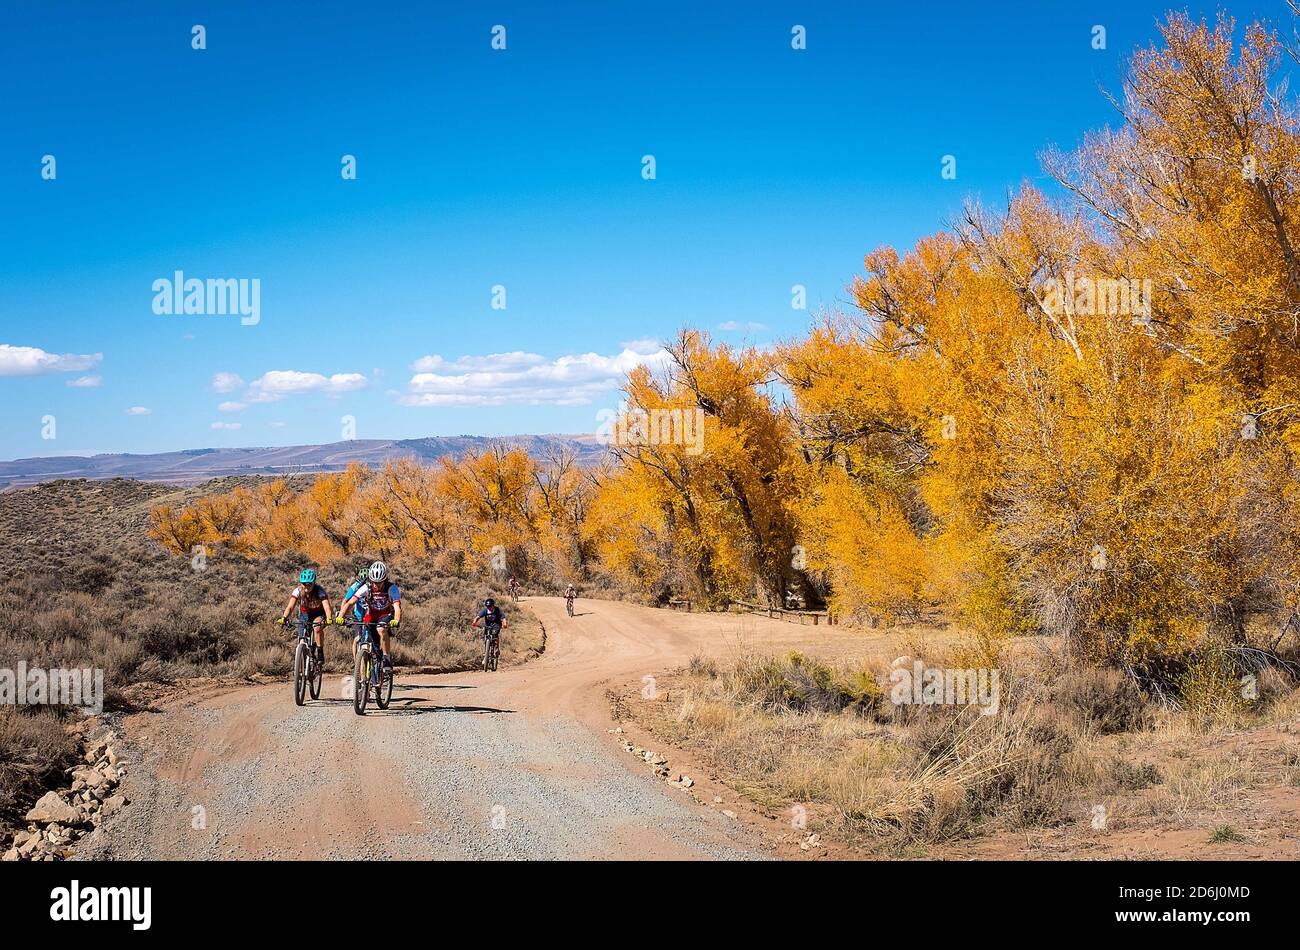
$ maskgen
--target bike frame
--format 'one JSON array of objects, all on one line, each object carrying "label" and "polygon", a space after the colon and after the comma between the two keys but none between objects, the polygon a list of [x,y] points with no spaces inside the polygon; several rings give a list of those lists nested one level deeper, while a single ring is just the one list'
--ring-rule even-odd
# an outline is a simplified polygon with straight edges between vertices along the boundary
[{"label": "bike frame", "polygon": [[346,625],[360,628],[358,647],[359,651],[363,646],[369,645],[372,659],[371,664],[371,685],[376,686],[380,685],[382,678],[381,664],[377,656],[379,649],[377,629],[377,624],[373,621],[351,619],[345,621]]},{"label": "bike frame", "polygon": [[297,643],[306,642],[311,648],[308,653],[305,670],[313,669],[317,664],[314,647],[314,625],[307,614],[299,612],[297,620]]},{"label": "bike frame", "polygon": [[[300,698],[304,699],[309,693],[313,700],[318,699],[320,687],[318,683],[323,676],[323,663],[317,660],[314,638],[314,623],[308,614],[299,612],[295,619],[296,636],[294,640],[294,684],[295,700],[301,706]],[[303,651],[302,675],[304,680],[302,693],[298,692],[297,666],[299,651]]]},{"label": "bike frame", "polygon": [[495,655],[499,658],[500,650],[501,627],[499,626],[485,624],[483,630],[483,638],[485,642],[485,654],[489,647],[489,641],[494,641]]},{"label": "bike frame", "polygon": [[[297,637],[298,641],[307,640],[314,646],[314,624],[307,614],[299,612],[297,616],[296,625]],[[327,625],[322,620],[322,641],[324,638],[324,630]]]}]

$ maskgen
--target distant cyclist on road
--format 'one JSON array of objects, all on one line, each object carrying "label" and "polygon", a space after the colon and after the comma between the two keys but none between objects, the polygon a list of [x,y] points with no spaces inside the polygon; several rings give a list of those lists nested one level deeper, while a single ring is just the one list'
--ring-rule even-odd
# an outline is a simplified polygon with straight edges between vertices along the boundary
[{"label": "distant cyclist on road", "polygon": [[508,587],[511,598],[517,601],[518,599],[518,584],[514,576],[511,576],[508,581]]},{"label": "distant cyclist on road", "polygon": [[298,579],[299,583],[292,591],[278,624],[285,625],[296,604],[300,615],[312,626],[316,661],[324,664],[323,639],[323,626],[331,621],[331,605],[327,594],[322,586],[317,583],[316,570],[308,568],[301,571]]},{"label": "distant cyclist on road", "polygon": [[574,611],[574,604],[577,594],[576,588],[571,582],[567,588],[564,595],[566,602],[566,609],[569,615],[573,617]]},{"label": "distant cyclist on road", "polygon": [[[373,633],[377,633],[383,665],[390,670],[392,666],[390,651],[390,628],[398,628],[401,620],[401,593],[397,585],[389,582],[387,566],[381,561],[376,561],[368,569],[366,582],[359,587],[357,591],[347,598],[341,608],[338,623],[342,622],[344,615],[355,606],[360,608],[362,623]],[[354,639],[353,651],[354,661],[360,637]]]},{"label": "distant cyclist on road", "polygon": [[506,624],[503,613],[495,603],[494,599],[489,597],[483,601],[483,606],[472,624],[473,628],[483,627],[485,640],[490,636],[500,636],[501,631]]}]

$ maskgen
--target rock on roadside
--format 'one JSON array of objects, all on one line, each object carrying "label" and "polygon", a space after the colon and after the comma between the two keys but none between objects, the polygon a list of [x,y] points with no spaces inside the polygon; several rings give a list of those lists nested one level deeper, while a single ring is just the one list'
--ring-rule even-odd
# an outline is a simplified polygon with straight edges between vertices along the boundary
[{"label": "rock on roadside", "polygon": [[47,861],[68,859],[74,855],[71,844],[100,825],[108,817],[119,811],[129,803],[126,796],[115,790],[125,772],[125,763],[114,745],[116,737],[111,729],[101,729],[90,738],[94,725],[81,724],[68,730],[82,740],[81,764],[64,770],[67,787],[46,792],[26,814],[27,830],[16,829],[6,848],[4,828],[0,828],[0,861]]},{"label": "rock on roadside", "polygon": [[81,817],[76,808],[67,803],[57,792],[51,791],[42,796],[25,816],[26,820],[40,824],[58,823],[65,825],[73,825],[81,823]]}]

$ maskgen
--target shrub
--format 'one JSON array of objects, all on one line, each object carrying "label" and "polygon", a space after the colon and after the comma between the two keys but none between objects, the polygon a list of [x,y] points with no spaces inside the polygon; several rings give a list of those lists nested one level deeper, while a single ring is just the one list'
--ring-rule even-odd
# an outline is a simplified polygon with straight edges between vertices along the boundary
[{"label": "shrub", "polygon": [[1051,708],[1037,703],[1023,683],[1004,690],[997,715],[983,715],[974,706],[923,706],[913,724],[909,740],[917,755],[915,767],[897,794],[869,817],[898,827],[907,838],[935,841],[969,834],[983,820],[995,816],[1015,827],[1055,823],[1063,817],[1075,741],[1068,724],[1052,714]]},{"label": "shrub", "polygon": [[1245,840],[1245,836],[1229,825],[1223,824],[1215,827],[1208,839],[1208,843],[1225,843],[1236,842]]},{"label": "shrub", "polygon": [[1239,678],[1239,672],[1230,654],[1219,644],[1210,644],[1192,658],[1177,682],[1179,694],[1187,713],[1189,726],[1195,731],[1208,731],[1219,725],[1231,723],[1248,708]]},{"label": "shrub", "polygon": [[37,797],[48,781],[62,768],[72,764],[76,746],[65,732],[60,716],[49,708],[32,709],[0,705],[0,823],[19,820],[24,806]]},{"label": "shrub", "polygon": [[1163,783],[1163,777],[1155,764],[1147,762],[1132,763],[1117,757],[1111,761],[1110,773],[1116,784],[1122,788],[1135,791]]},{"label": "shrub", "polygon": [[809,660],[793,651],[783,659],[745,657],[722,676],[727,688],[741,700],[771,711],[782,710],[809,712],[837,713],[850,708],[863,715],[874,712],[883,692],[872,674],[864,671],[841,671],[815,660]]},{"label": "shrub", "polygon": [[711,679],[717,679],[719,671],[716,661],[712,658],[696,654],[690,658],[688,670],[691,675]]},{"label": "shrub", "polygon": [[1063,674],[1051,685],[1054,701],[1076,718],[1082,727],[1097,734],[1109,734],[1136,731],[1146,727],[1150,720],[1150,709],[1142,692],[1133,680],[1118,670],[1108,668],[1079,665]]}]

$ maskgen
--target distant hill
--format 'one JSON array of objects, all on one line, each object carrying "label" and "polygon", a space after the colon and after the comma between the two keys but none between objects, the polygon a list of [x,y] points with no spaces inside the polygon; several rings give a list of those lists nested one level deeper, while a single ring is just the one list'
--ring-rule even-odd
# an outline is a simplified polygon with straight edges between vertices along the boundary
[{"label": "distant hill", "polygon": [[394,458],[413,457],[426,462],[447,455],[459,457],[469,450],[483,450],[495,443],[522,448],[539,457],[549,449],[567,448],[576,453],[581,464],[597,464],[604,456],[607,448],[590,435],[516,435],[497,438],[465,435],[401,440],[353,440],[320,445],[252,448],[204,448],[153,454],[104,454],[92,456],[63,456],[0,461],[0,489],[31,485],[57,479],[98,479],[125,478],[181,485],[197,484],[213,478],[234,475],[290,475],[341,470],[353,461],[377,465]]}]

